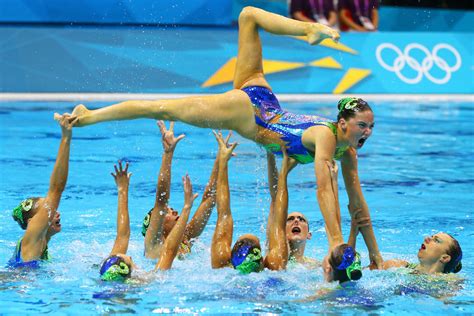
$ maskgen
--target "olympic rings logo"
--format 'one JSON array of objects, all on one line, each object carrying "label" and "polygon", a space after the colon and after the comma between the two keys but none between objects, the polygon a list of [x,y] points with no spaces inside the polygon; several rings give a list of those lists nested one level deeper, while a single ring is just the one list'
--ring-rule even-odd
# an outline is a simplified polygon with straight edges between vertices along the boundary
[{"label": "olympic rings logo", "polygon": [[[458,51],[450,45],[445,43],[441,43],[434,46],[431,52],[423,45],[416,43],[411,43],[406,46],[402,52],[398,47],[391,43],[383,43],[376,48],[376,57],[379,64],[387,70],[395,73],[399,79],[408,84],[416,84],[420,82],[424,76],[433,83],[441,85],[447,83],[451,78],[451,74],[456,71],[461,67],[461,57]],[[443,49],[452,53],[456,60],[454,65],[448,65],[447,61],[438,56],[438,52]],[[385,49],[394,51],[397,55],[391,66],[383,60],[382,55],[382,51],[387,50]],[[430,72],[434,64],[446,74],[441,78],[435,78]],[[426,57],[420,62],[409,54],[414,50],[420,50]],[[416,76],[412,78],[405,76],[402,72],[406,65],[416,72]]]}]

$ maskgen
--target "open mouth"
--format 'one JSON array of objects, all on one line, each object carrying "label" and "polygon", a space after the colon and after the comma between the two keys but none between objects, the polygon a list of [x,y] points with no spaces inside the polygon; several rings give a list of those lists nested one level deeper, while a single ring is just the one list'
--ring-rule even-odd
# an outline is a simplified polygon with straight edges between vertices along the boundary
[{"label": "open mouth", "polygon": [[358,148],[361,148],[364,144],[366,140],[366,138],[361,138],[360,140],[359,138],[358,144]]},{"label": "open mouth", "polygon": [[292,229],[292,233],[301,233],[301,229],[298,227],[293,227]]},{"label": "open mouth", "polygon": [[426,248],[425,244],[423,243],[420,248],[421,250],[425,250]]},{"label": "open mouth", "polygon": [[180,216],[176,216],[175,222],[176,221],[178,221],[179,217]]}]

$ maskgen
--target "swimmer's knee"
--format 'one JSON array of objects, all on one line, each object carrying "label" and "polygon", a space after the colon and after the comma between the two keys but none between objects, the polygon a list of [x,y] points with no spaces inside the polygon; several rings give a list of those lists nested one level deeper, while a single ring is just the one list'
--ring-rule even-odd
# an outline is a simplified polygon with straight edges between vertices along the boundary
[{"label": "swimmer's knee", "polygon": [[254,16],[254,12],[256,9],[256,8],[251,6],[248,6],[244,7],[239,15],[238,21],[240,26],[241,25],[244,23],[247,23],[252,20],[253,20]]}]

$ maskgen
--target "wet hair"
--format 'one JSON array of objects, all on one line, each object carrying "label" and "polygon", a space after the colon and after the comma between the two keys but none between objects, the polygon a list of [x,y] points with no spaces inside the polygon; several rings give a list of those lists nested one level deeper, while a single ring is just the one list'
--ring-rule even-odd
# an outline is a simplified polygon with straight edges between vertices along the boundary
[{"label": "wet hair", "polygon": [[348,97],[340,100],[337,105],[338,109],[338,113],[337,120],[338,121],[342,118],[347,120],[355,116],[357,112],[363,112],[368,110],[372,111],[372,110],[368,103],[360,98]]},{"label": "wet hair", "polygon": [[13,219],[18,223],[23,230],[26,230],[28,224],[28,220],[33,217],[36,213],[36,205],[40,197],[31,197],[22,201],[18,206],[13,209],[12,214]]},{"label": "wet hair", "polygon": [[232,249],[231,254],[231,262],[234,268],[240,271],[241,273],[246,274],[253,272],[259,272],[263,258],[262,258],[260,245],[256,241],[252,239],[246,238],[242,238],[235,243]]},{"label": "wet hair", "polygon": [[448,234],[452,239],[452,242],[447,251],[447,254],[452,258],[449,262],[445,264],[444,268],[443,273],[455,273],[459,272],[462,268],[462,250],[460,246],[458,241],[452,236]]},{"label": "wet hair", "polygon": [[347,244],[341,244],[333,249],[329,257],[329,263],[332,267],[334,280],[341,283],[352,280],[354,281],[360,279],[362,276],[362,271],[360,265],[360,259],[357,257],[359,256],[352,247]]},{"label": "wet hair", "polygon": [[107,281],[124,281],[131,276],[132,268],[130,265],[128,265],[122,257],[115,255],[110,255],[102,264],[100,270],[100,275],[102,280]]}]

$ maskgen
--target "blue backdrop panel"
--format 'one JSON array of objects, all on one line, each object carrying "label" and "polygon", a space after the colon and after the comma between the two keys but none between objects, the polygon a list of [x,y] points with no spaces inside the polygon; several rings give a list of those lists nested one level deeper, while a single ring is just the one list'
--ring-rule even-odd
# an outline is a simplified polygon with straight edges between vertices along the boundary
[{"label": "blue backdrop panel", "polygon": [[423,32],[427,31],[432,32],[474,32],[474,11],[460,10],[451,10],[427,8],[406,8],[386,7],[382,6],[380,9],[380,31],[404,31],[409,32],[414,31]]},{"label": "blue backdrop panel", "polygon": [[83,0],[79,1],[73,0],[0,0],[0,22],[29,22],[52,23],[99,23],[156,24],[186,24],[209,25],[230,25],[232,20],[231,14],[232,10],[232,0],[129,0]]},{"label": "blue backdrop panel", "polygon": [[[0,92],[122,92],[145,93],[209,93],[226,91],[232,88],[229,74],[221,75],[222,83],[205,87],[201,86],[209,79],[220,77],[215,73],[237,55],[237,29],[181,28],[106,28],[0,27]],[[342,84],[344,93],[474,93],[473,72],[473,44],[466,40],[466,33],[350,33],[342,35],[341,42],[357,52],[353,54],[322,46],[310,46],[304,41],[290,37],[272,35],[261,32],[264,59],[276,62],[279,70],[266,76],[276,93],[331,93]],[[342,69],[314,67],[311,62],[329,58],[339,63]],[[362,78],[350,74],[354,68],[369,75]],[[300,63],[296,69],[285,70],[284,63]]]}]

